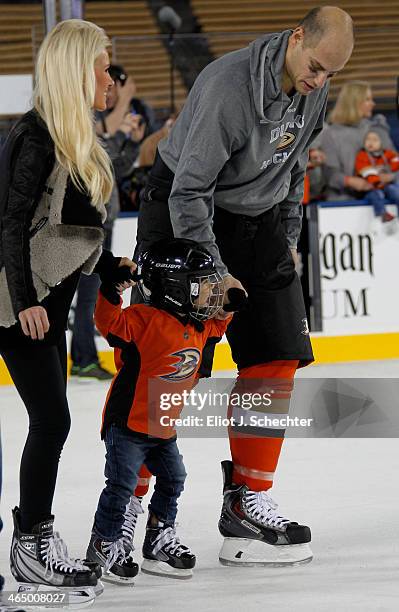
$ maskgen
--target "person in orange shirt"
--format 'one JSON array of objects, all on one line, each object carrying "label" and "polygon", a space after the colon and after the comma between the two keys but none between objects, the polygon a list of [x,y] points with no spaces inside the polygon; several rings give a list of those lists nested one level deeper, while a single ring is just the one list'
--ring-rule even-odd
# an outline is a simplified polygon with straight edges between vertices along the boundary
[{"label": "person in orange shirt", "polygon": [[399,183],[397,183],[399,167],[399,154],[395,151],[388,149],[383,149],[381,138],[376,131],[370,130],[366,135],[363,147],[356,156],[355,167],[357,174],[368,181],[374,187],[364,195],[364,199],[373,206],[375,216],[380,217],[383,223],[393,221],[395,217],[391,213],[386,210],[385,203],[386,198],[399,207]]},{"label": "person in orange shirt", "polygon": [[[160,395],[154,403],[150,387],[181,393],[195,384],[204,346],[208,339],[220,340],[232,318],[220,320],[213,318],[223,306],[224,294],[222,277],[217,272],[211,255],[194,241],[181,239],[166,239],[155,244],[140,258],[137,278],[140,290],[145,302],[122,309],[120,296],[114,286],[101,285],[95,312],[95,322],[100,332],[114,348],[117,371],[108,393],[103,413],[101,434],[107,450],[105,471],[106,485],[100,496],[94,522],[92,535],[87,552],[87,558],[102,564],[104,581],[131,583],[139,568],[132,558],[132,541],[124,529],[125,513],[139,478],[139,471],[143,463],[156,477],[155,489],[149,505],[149,515],[144,545],[142,571],[174,577],[190,577],[196,560],[188,547],[180,543],[175,530],[177,500],[183,490],[186,474],[176,441],[176,433],[173,427],[160,427]],[[174,416],[181,411],[179,406]]]}]

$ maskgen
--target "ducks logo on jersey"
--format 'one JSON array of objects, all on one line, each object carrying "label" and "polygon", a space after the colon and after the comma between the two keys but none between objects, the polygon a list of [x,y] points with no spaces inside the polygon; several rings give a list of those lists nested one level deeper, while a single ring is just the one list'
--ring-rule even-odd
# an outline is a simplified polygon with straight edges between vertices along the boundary
[{"label": "ducks logo on jersey", "polygon": [[171,354],[170,356],[179,359],[175,363],[171,364],[171,367],[175,368],[175,371],[169,374],[159,376],[160,379],[176,382],[190,378],[196,370],[200,362],[201,354],[199,350],[194,348],[186,348]]}]

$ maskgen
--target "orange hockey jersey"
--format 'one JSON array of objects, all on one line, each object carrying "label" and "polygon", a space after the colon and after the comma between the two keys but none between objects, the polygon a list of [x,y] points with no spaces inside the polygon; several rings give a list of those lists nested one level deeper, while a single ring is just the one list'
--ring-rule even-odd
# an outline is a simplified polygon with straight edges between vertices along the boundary
[{"label": "orange hockey jersey", "polygon": [[[216,342],[221,339],[231,319],[223,320],[211,319],[203,322],[203,331],[199,331],[187,318],[182,319],[167,312],[144,304],[132,305],[124,309],[111,303],[99,292],[95,312],[95,323],[100,332],[114,348],[114,357],[117,370],[108,393],[104,407],[101,433],[103,438],[107,428],[113,423],[137,432],[154,435],[154,415],[160,414],[159,405],[149,416],[149,388],[171,393],[180,393],[193,387],[206,341],[210,338],[214,338]],[[156,435],[158,437],[167,437],[175,434],[174,430],[170,429],[167,435]],[[162,434],[168,429],[163,428]]]},{"label": "orange hockey jersey", "polygon": [[384,172],[389,173],[399,171],[399,154],[392,150],[384,150],[380,156],[376,157],[369,154],[366,150],[362,149],[357,155],[355,163],[355,170],[358,175],[364,178],[375,187],[378,188],[382,185],[379,179],[379,173]]}]

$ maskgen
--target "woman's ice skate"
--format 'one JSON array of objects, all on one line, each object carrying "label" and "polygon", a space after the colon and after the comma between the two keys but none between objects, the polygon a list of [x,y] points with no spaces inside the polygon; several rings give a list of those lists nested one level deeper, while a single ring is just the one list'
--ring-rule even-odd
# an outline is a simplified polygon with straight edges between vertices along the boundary
[{"label": "woman's ice skate", "polygon": [[31,533],[22,533],[20,529],[19,511],[17,507],[13,510],[14,530],[10,554],[10,563],[11,571],[18,584],[18,593],[27,593],[31,594],[55,591],[60,594],[65,596],[65,604],[74,608],[85,607],[93,602],[96,596],[94,590],[97,585],[97,579],[95,573],[78,561],[69,557],[66,552],[66,547],[58,533],[53,531],[53,517],[46,521],[34,526]]}]

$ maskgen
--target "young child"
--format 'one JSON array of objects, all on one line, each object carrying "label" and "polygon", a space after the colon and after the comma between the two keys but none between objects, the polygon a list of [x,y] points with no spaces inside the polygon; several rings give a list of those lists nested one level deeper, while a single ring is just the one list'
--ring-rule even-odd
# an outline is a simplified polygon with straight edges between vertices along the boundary
[{"label": "young child", "polygon": [[396,181],[396,177],[394,173],[399,171],[399,154],[392,150],[383,150],[381,139],[376,131],[370,130],[366,135],[363,148],[359,152],[356,157],[355,166],[356,173],[373,185],[373,189],[369,191],[364,195],[364,199],[373,205],[375,216],[380,217],[382,222],[384,223],[393,221],[395,217],[385,209],[385,197],[399,207],[399,185]]},{"label": "young child", "polygon": [[182,384],[186,390],[193,386],[200,365],[203,347],[209,337],[221,339],[231,318],[220,320],[212,318],[223,306],[223,282],[216,270],[212,258],[205,249],[191,240],[173,239],[158,242],[141,257],[138,270],[139,288],[146,302],[122,309],[120,296],[114,287],[101,286],[95,312],[95,322],[100,332],[115,349],[116,374],[109,390],[104,409],[101,435],[106,445],[105,487],[100,496],[94,520],[92,535],[87,552],[87,558],[102,564],[104,581],[131,583],[139,568],[133,560],[131,538],[124,522],[131,495],[136,486],[140,469],[143,464],[156,476],[155,489],[149,505],[149,514],[144,545],[142,571],[174,577],[190,577],[196,560],[188,547],[180,543],[175,530],[177,500],[183,490],[186,474],[182,458],[178,449],[174,430],[155,438],[149,411],[149,379]]}]

